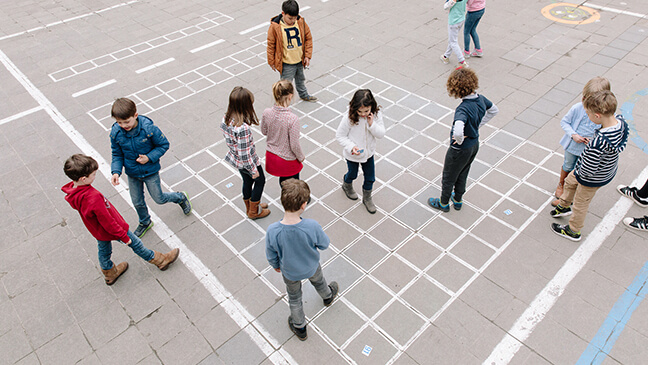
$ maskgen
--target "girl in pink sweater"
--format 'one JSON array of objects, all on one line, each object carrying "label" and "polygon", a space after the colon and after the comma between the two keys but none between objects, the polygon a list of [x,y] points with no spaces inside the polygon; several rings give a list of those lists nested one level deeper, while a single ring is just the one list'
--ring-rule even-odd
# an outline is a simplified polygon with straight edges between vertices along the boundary
[{"label": "girl in pink sweater", "polygon": [[265,109],[262,116],[261,129],[262,133],[267,136],[266,159],[266,169],[269,174],[279,177],[280,186],[283,181],[292,178],[299,179],[299,174],[303,167],[303,163],[305,156],[300,145],[300,125],[297,115],[292,112],[289,107],[292,101],[294,93],[294,89],[292,83],[286,80],[280,80],[273,85],[273,94],[275,101],[275,105],[271,108]]},{"label": "girl in pink sweater", "polygon": [[[481,57],[483,53],[478,35],[476,29],[484,13],[486,0],[467,0],[466,9],[467,10],[464,31],[464,55],[466,58],[471,57]],[[470,42],[471,36],[475,46],[475,48],[471,54],[470,50]]]}]

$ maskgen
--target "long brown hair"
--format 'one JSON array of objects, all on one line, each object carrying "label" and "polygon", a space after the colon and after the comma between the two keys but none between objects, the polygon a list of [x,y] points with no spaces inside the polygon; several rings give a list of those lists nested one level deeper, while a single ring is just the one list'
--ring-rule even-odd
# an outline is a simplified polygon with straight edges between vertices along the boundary
[{"label": "long brown hair", "polygon": [[240,86],[234,87],[229,97],[229,102],[227,111],[225,115],[225,122],[228,126],[233,125],[237,127],[245,123],[249,125],[259,125],[258,119],[253,106],[254,98],[253,94],[247,89]]},{"label": "long brown hair", "polygon": [[358,112],[359,108],[364,107],[371,107],[371,113],[375,115],[380,108],[377,103],[372,93],[369,89],[360,89],[355,92],[349,104],[349,118],[352,124],[357,124],[359,120],[358,117]]}]

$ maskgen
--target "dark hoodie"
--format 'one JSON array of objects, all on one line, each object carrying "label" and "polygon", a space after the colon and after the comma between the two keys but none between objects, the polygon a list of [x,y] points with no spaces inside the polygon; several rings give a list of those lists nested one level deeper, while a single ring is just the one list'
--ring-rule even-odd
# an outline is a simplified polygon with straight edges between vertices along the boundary
[{"label": "dark hoodie", "polygon": [[115,208],[100,192],[90,185],[74,187],[74,182],[70,182],[62,187],[62,191],[66,194],[65,199],[74,209],[78,211],[85,225],[90,232],[97,240],[104,241],[108,241],[119,240],[127,243],[130,239],[127,234],[129,227],[123,218]]}]

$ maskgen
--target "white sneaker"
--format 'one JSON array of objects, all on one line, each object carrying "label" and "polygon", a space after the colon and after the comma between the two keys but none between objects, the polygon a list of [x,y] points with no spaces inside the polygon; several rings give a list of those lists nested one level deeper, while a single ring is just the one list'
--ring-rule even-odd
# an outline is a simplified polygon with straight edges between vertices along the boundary
[{"label": "white sneaker", "polygon": [[441,55],[440,58],[443,62],[444,64],[448,64],[449,62],[448,56],[447,58],[445,55]]}]

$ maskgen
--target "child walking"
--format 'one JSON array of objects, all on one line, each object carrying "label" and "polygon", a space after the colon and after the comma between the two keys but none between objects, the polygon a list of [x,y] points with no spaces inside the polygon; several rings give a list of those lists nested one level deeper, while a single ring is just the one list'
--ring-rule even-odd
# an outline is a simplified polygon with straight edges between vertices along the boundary
[{"label": "child walking", "polygon": [[228,108],[221,124],[221,129],[229,150],[225,158],[226,161],[239,170],[243,181],[242,193],[247,215],[251,220],[265,217],[271,213],[266,204],[261,202],[265,180],[264,173],[254,145],[252,133],[250,128],[252,124],[258,125],[258,119],[253,107],[254,97],[250,91],[237,85],[230,94]]},{"label": "child walking", "polygon": [[361,165],[364,177],[363,188],[363,203],[370,214],[376,213],[376,208],[372,200],[372,191],[375,180],[375,169],[374,156],[376,145],[376,140],[381,138],[386,134],[381,111],[370,89],[362,89],[355,92],[349,104],[348,114],[343,115],[336,133],[336,139],[343,148],[343,155],[347,163],[348,172],[344,175],[342,188],[347,197],[352,200],[357,200],[358,196],[353,187],[352,182],[357,178],[359,166]]},{"label": "child walking", "polygon": [[[485,6],[486,0],[467,0],[466,11],[467,9],[464,32],[464,55],[466,58],[471,57],[482,57],[483,52],[481,48],[479,36],[478,35],[476,29],[485,11]],[[475,47],[472,53],[470,51],[470,42],[471,36]]]},{"label": "child walking", "polygon": [[572,215],[567,225],[551,224],[552,232],[574,241],[579,241],[590,202],[599,188],[609,183],[614,177],[617,171],[619,155],[626,147],[629,132],[627,124],[621,115],[614,116],[617,106],[617,101],[613,93],[607,90],[592,93],[583,100],[583,105],[589,118],[594,123],[602,126],[596,131],[594,139],[588,143],[584,151],[578,159],[574,170],[569,173],[565,180],[563,193],[560,197],[560,202],[550,213],[552,217],[560,217],[568,215]]},{"label": "child walking", "polygon": [[285,211],[283,219],[270,225],[267,230],[266,237],[266,255],[268,261],[275,271],[281,273],[287,290],[291,315],[288,319],[288,325],[292,332],[302,341],[307,339],[306,319],[303,310],[301,283],[307,277],[323,300],[323,304],[327,307],[331,305],[339,290],[338,284],[334,281],[328,285],[323,275],[319,261],[321,256],[318,250],[326,250],[330,243],[330,239],[316,221],[311,219],[304,219],[300,217],[306,208],[310,195],[310,188],[306,182],[295,179],[290,179],[282,182],[281,201]]},{"label": "child walking", "polygon": [[116,121],[113,125],[110,133],[112,154],[111,170],[112,174],[111,183],[115,186],[120,185],[119,178],[124,168],[128,179],[130,196],[139,218],[139,224],[134,233],[141,239],[153,225],[144,196],[144,186],[145,184],[151,197],[157,204],[176,203],[181,207],[185,215],[190,215],[192,208],[187,192],[162,192],[159,173],[160,167],[160,158],[168,151],[170,144],[166,137],[151,119],[138,114],[135,103],[127,98],[117,98],[112,106],[111,115]]},{"label": "child walking", "polygon": [[300,144],[300,125],[297,115],[292,112],[289,107],[292,101],[294,93],[294,89],[292,83],[286,80],[280,80],[274,84],[272,89],[275,102],[274,107],[265,109],[262,116],[261,127],[262,133],[267,136],[266,151],[266,169],[269,174],[279,177],[279,184],[288,179],[292,178],[299,179],[299,174],[303,167],[303,162],[305,157]]},{"label": "child walking", "polygon": [[73,209],[78,211],[85,226],[98,243],[98,260],[105,278],[105,284],[112,285],[128,268],[128,262],[122,262],[115,266],[111,259],[112,249],[112,241],[120,241],[130,247],[138,256],[156,266],[161,270],[166,270],[170,264],[176,260],[180,250],[176,248],[164,254],[151,250],[145,247],[139,237],[130,231],[127,223],[111,203],[97,190],[92,185],[97,175],[98,163],[91,157],[77,153],[66,160],[64,167],[64,172],[72,181],[62,187],[62,191],[66,194],[65,199]]},{"label": "child walking", "polygon": [[[567,114],[561,119],[561,126],[565,133],[560,142],[564,149],[564,161],[560,173],[559,181],[555,193],[556,199],[562,195],[564,182],[568,174],[573,170],[577,160],[584,150],[586,146],[593,137],[595,132],[601,126],[594,123],[589,119],[581,101],[571,107]],[[594,92],[605,90],[610,90],[610,84],[607,79],[599,76],[592,79],[587,82],[583,89],[583,100]],[[553,207],[558,206],[559,200],[557,199],[552,202]]]},{"label": "child walking", "polygon": [[[621,194],[626,196],[632,199],[635,203],[641,207],[648,207],[648,179],[641,188],[634,187],[622,185],[618,185],[617,189]],[[648,216],[645,215],[642,217],[635,218],[629,217],[624,218],[623,223],[629,227],[641,231],[648,231]]]},{"label": "child walking", "polygon": [[458,43],[458,36],[465,21],[466,17],[466,0],[446,0],[444,7],[445,10],[449,10],[448,19],[448,46],[444,54],[440,57],[444,64],[448,64],[450,55],[454,52],[458,59],[459,66],[468,67],[468,66],[463,53]]},{"label": "child walking", "polygon": [[450,144],[445,157],[442,178],[442,189],[440,198],[429,198],[428,203],[431,207],[449,213],[449,203],[451,199],[454,209],[459,211],[462,207],[462,199],[466,189],[466,184],[471,165],[479,149],[479,128],[492,119],[499,111],[496,105],[482,95],[477,94],[478,84],[478,77],[472,69],[458,68],[452,72],[447,81],[447,89],[450,96],[463,99],[461,103],[456,109],[450,135]]}]

